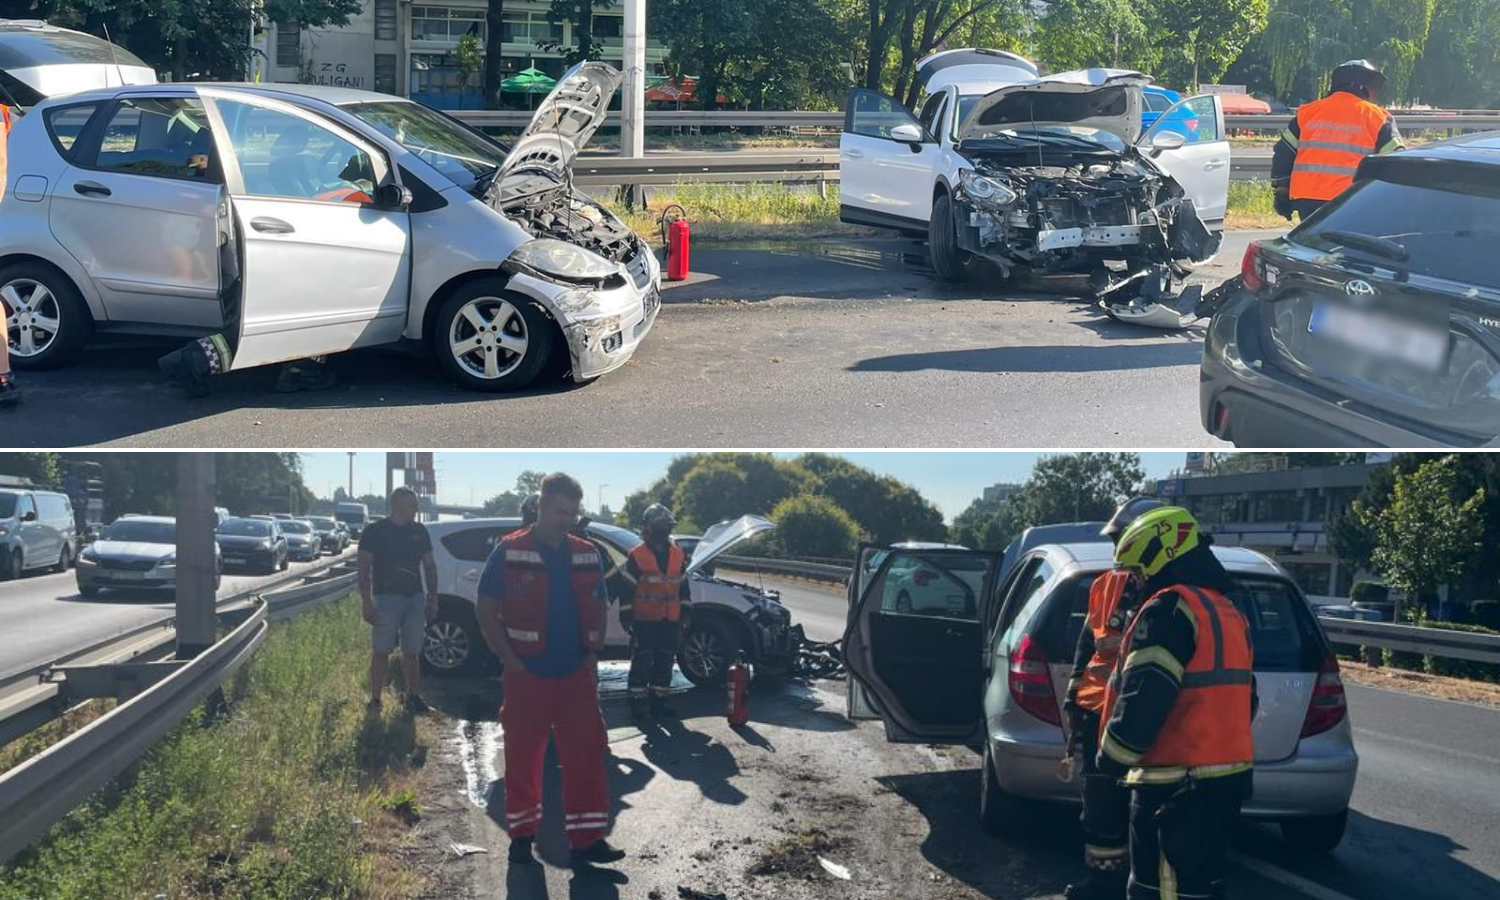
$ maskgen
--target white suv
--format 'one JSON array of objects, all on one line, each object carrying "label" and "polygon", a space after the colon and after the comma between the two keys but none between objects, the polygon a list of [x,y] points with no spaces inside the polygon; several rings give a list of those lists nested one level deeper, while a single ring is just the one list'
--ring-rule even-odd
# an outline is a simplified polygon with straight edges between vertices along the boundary
[{"label": "white suv", "polygon": [[[727,667],[737,657],[770,673],[787,667],[801,642],[800,627],[792,627],[789,610],[779,602],[779,593],[707,575],[703,570],[709,561],[735,543],[774,528],[774,523],[752,515],[710,527],[696,547],[688,566],[693,598],[691,622],[683,638],[678,661],[684,675],[697,685],[721,684]],[[521,526],[518,518],[491,518],[427,524],[438,569],[440,612],[428,628],[422,657],[426,669],[438,674],[473,674],[491,670],[499,665],[484,643],[475,616],[478,585],[487,558],[500,538]],[[619,621],[617,583],[629,552],[643,541],[634,531],[590,521],[579,532],[603,551],[611,605],[617,609],[607,622],[605,658],[622,659],[629,656],[630,638]]]},{"label": "white suv", "polygon": [[1186,274],[1186,263],[1209,258],[1218,249],[1227,199],[1230,157],[1220,101],[1214,96],[1191,97],[1170,108],[1141,134],[1142,87],[1153,79],[1136,71],[1093,69],[1040,76],[1034,63],[1002,51],[966,49],[936,53],[919,62],[917,75],[926,93],[918,114],[908,110],[895,98],[862,88],[851,92],[840,142],[841,220],[926,236],[934,270],[947,281],[966,278],[980,257],[995,264],[1003,276],[1013,269],[1089,272],[1093,291],[1110,305],[1142,295],[1160,299]]}]

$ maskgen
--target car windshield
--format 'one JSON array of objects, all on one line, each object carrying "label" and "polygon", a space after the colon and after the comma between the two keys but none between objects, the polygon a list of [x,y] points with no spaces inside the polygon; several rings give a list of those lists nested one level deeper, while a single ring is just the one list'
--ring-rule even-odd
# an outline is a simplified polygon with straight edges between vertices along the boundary
[{"label": "car windshield", "polygon": [[100,538],[105,541],[175,544],[175,522],[133,520],[118,520],[106,527]]},{"label": "car windshield", "polygon": [[263,537],[270,534],[270,523],[262,520],[248,519],[230,519],[218,528],[218,534],[230,536],[248,536]]},{"label": "car windshield", "polygon": [[0,494],[0,518],[9,518],[15,515],[17,503],[17,495],[9,494]]},{"label": "car windshield", "polygon": [[342,108],[396,141],[457,185],[467,187],[499,167],[508,153],[504,146],[421,104],[409,101],[381,101],[346,105]]},{"label": "car windshield", "polygon": [[333,520],[328,518],[318,517],[309,520],[316,529],[321,530],[335,530],[336,524]]},{"label": "car windshield", "polygon": [[281,528],[283,532],[294,534],[309,534],[311,530],[310,526],[305,523],[297,521],[286,521],[281,523]]},{"label": "car windshield", "polygon": [[[1338,252],[1363,261],[1488,288],[1500,288],[1500,268],[1492,266],[1487,254],[1500,240],[1500,192],[1496,188],[1453,184],[1440,187],[1369,179],[1359,183],[1322,209],[1322,213],[1291,233],[1290,239],[1315,249]],[[1388,215],[1392,209],[1402,210],[1399,218]]]}]

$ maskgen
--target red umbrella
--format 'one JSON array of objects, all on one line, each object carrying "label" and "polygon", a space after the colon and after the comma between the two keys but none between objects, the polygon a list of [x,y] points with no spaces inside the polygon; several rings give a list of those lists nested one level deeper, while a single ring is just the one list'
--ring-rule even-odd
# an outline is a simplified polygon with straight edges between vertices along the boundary
[{"label": "red umbrella", "polygon": [[695,96],[696,82],[689,78],[683,78],[680,83],[672,81],[665,81],[645,91],[644,98],[647,102],[679,103],[693,100]]},{"label": "red umbrella", "polygon": [[1268,103],[1245,94],[1219,94],[1224,114],[1266,114],[1272,111]]}]

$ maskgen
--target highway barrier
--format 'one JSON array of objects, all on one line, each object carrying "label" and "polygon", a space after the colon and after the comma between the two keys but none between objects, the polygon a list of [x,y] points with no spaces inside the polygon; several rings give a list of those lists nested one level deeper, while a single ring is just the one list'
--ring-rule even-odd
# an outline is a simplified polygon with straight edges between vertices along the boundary
[{"label": "highway barrier", "polygon": [[119,775],[181,722],[204,699],[220,687],[260,646],[272,620],[291,616],[347,595],[355,584],[350,559],[342,558],[308,584],[227,600],[220,604],[220,620],[229,630],[222,639],[193,659],[83,665],[55,664],[38,676],[65,708],[87,699],[116,695],[122,701],[111,711],[0,776],[0,863],[6,862],[37,839],[78,804]]}]

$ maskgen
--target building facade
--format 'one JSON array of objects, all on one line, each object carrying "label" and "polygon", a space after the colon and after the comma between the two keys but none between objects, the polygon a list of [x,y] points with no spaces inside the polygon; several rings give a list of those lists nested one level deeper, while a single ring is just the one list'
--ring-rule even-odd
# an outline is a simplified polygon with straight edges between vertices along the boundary
[{"label": "building facade", "polygon": [[1328,544],[1326,529],[1328,522],[1343,512],[1363,488],[1375,464],[1367,462],[1347,465],[1224,474],[1186,472],[1178,476],[1157,481],[1155,495],[1187,508],[1221,545],[1246,547],[1262,552],[1285,568],[1309,596],[1348,597],[1355,578],[1367,575],[1336,556]]},{"label": "building facade", "polygon": [[[291,23],[270,23],[261,49],[265,52],[264,81],[331,84],[404,96],[442,109],[483,108],[482,71],[474,74],[467,85],[462,84],[455,54],[460,38],[471,32],[483,43],[488,30],[486,0],[444,0],[440,3],[423,3],[406,0],[367,0],[363,10],[342,28],[306,29]],[[556,79],[566,68],[560,51],[540,48],[539,42],[573,46],[572,24],[547,22],[547,0],[506,0],[503,12],[503,78],[533,66]],[[623,3],[594,11],[594,38],[604,46],[601,58],[619,67],[623,58]],[[666,51],[648,37],[646,56],[647,73],[659,73]],[[509,98],[525,109],[528,97]]]}]

